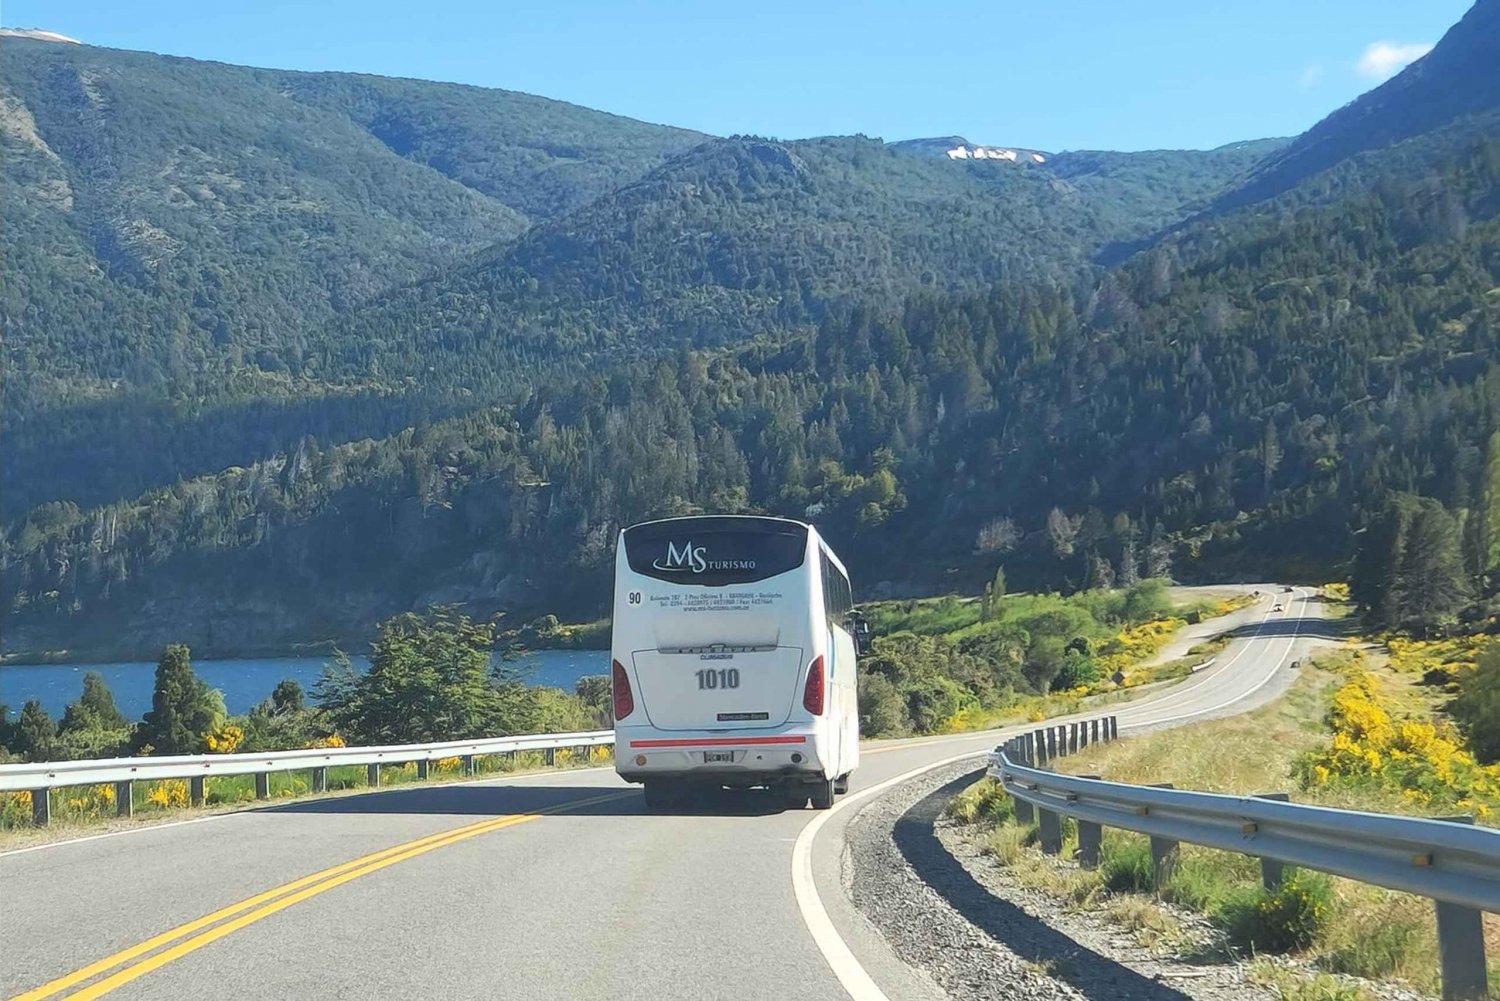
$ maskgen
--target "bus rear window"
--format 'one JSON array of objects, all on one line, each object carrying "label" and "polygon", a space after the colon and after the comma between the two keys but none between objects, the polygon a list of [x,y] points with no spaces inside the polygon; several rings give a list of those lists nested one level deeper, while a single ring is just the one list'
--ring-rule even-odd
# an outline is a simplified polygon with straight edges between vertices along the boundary
[{"label": "bus rear window", "polygon": [[627,531],[624,539],[628,563],[634,572],[656,579],[707,586],[719,586],[759,581],[802,566],[807,544],[807,529],[794,523],[766,520],[709,517],[675,520],[638,526]]}]

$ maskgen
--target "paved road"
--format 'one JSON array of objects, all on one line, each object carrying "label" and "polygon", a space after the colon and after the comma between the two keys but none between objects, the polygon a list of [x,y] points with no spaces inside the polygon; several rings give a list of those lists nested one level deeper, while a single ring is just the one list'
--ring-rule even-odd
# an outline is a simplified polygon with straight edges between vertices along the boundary
[{"label": "paved road", "polygon": [[[840,870],[843,827],[876,787],[951,758],[990,750],[1003,733],[870,743],[849,795],[833,812],[784,811],[768,796],[730,796],[692,815],[647,815],[639,792],[603,768],[322,799],[0,854],[0,995],[26,997],[507,998],[712,999],[941,998],[931,982],[896,959],[843,893]],[[1298,593],[1282,612],[1270,612],[1270,598],[1246,615],[1242,633],[1210,669],[1147,701],[1118,709],[1122,729],[1180,723],[1204,713],[1223,714],[1264,702],[1289,682],[1291,664],[1323,629],[1318,607]]]}]

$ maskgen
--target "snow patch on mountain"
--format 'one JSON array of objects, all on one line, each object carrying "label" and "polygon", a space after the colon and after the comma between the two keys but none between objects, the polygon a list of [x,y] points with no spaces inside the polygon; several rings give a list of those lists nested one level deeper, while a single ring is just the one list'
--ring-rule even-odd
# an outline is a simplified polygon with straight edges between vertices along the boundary
[{"label": "snow patch on mountain", "polygon": [[908,140],[891,143],[892,147],[909,153],[937,158],[944,157],[949,160],[996,160],[1016,164],[1045,164],[1050,154],[1028,148],[985,145],[972,143],[960,136],[948,136]]},{"label": "snow patch on mountain", "polygon": [[82,44],[79,40],[53,31],[37,28],[16,28],[0,27],[0,37],[14,37],[75,44]]}]

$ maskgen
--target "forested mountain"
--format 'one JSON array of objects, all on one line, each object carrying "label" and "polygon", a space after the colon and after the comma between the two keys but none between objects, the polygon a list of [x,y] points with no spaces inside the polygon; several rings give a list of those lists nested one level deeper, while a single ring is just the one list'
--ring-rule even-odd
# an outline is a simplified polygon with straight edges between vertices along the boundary
[{"label": "forested mountain", "polygon": [[[418,81],[266,70],[8,36],[0,41],[0,195],[5,279],[0,296],[5,333],[6,513],[10,517],[36,501],[69,497],[89,503],[135,493],[147,486],[262,456],[296,441],[259,426],[258,414],[331,394],[330,412],[359,410],[369,415],[338,429],[337,436],[388,433],[401,425],[376,398],[350,408],[351,392],[391,389],[364,378],[335,387],[301,360],[331,320],[385,291],[424,278],[636,177],[704,137],[522,94]],[[82,473],[95,455],[131,447],[109,438],[122,425],[146,431],[147,448],[186,460],[161,478],[126,468],[52,478],[49,465]],[[186,439],[149,433],[153,416],[170,406],[173,426],[190,425],[205,407],[215,415]],[[247,408],[228,442],[204,440],[204,431],[233,426],[240,406]],[[78,483],[102,472],[103,490],[73,492]]]},{"label": "forested mountain", "polygon": [[[614,531],[640,518],[704,510],[761,511],[815,519],[847,557],[863,594],[919,592],[986,580],[1002,561],[1016,586],[1073,588],[1175,569],[1179,577],[1337,576],[1392,494],[1420,496],[1451,522],[1472,580],[1488,579],[1490,542],[1475,526],[1500,524],[1500,454],[1490,485],[1484,450],[1500,419],[1500,131],[1484,107],[1437,120],[1429,157],[1389,157],[1366,148],[1252,206],[1214,202],[1218,193],[1282,156],[1278,140],[1194,153],[1063,153],[1030,163],[938,157],[860,137],[785,142],[738,136],[668,152],[613,190],[501,202],[460,164],[490,162],[494,176],[524,176],[479,129],[443,127],[458,112],[410,97],[403,82],[338,77],[332,87],[304,78],[306,108],[336,100],[366,138],[377,131],[437,182],[526,218],[524,231],[300,329],[296,350],[233,358],[218,344],[183,356],[182,376],[106,383],[112,342],[95,328],[67,328],[83,347],[78,370],[51,371],[24,324],[6,347],[69,404],[33,407],[4,447],[6,468],[34,471],[0,544],[6,648],[148,652],[173,639],[219,654],[364,636],[383,615],[437,601],[462,601],[473,611],[596,613],[602,604]],[[1419,65],[1427,88],[1451,87],[1440,72],[1494,29],[1472,15]],[[1105,246],[1136,242],[1142,250],[1111,268],[1093,262]],[[136,334],[158,353],[163,329],[142,312]],[[24,307],[39,316],[50,299],[38,284]],[[143,311],[171,296],[136,288]]]},{"label": "forested mountain", "polygon": [[[308,440],[289,456],[90,512],[52,505],[33,514],[7,545],[12,642],[54,635],[61,618],[76,643],[136,638],[143,649],[176,634],[211,649],[326,637],[395,609],[454,599],[484,607],[589,608],[602,598],[614,529],[640,517],[704,510],[764,510],[819,519],[869,589],[920,590],[989,571],[997,560],[1031,583],[1064,586],[1164,569],[1175,549],[1179,575],[1337,574],[1361,518],[1389,490],[1420,492],[1462,509],[1478,504],[1483,441],[1500,417],[1500,256],[1495,191],[1500,189],[1500,143],[1489,141],[1429,176],[1280,221],[1259,215],[1185,236],[1108,275],[1080,296],[1049,286],[1006,285],[980,296],[918,294],[898,309],[842,309],[808,333],[630,365],[538,393],[524,406],[438,422],[382,441],[325,449]],[[1459,205],[1467,223],[1455,230],[1441,197]]]},{"label": "forested mountain", "polygon": [[1143,235],[1183,213],[1245,172],[1258,157],[1255,143],[1240,151],[1064,156],[1064,171],[992,161],[966,162],[917,157],[863,136],[786,142],[740,136],[699,145],[610,196],[534,229],[477,265],[400,291],[351,316],[325,368],[403,374],[436,368],[472,388],[552,360],[637,357],[682,344],[714,345],[819,321],[830,306],[860,302],[888,306],[919,290],[970,291],[998,282],[1072,280],[1104,243]]},{"label": "forested mountain", "polygon": [[1475,135],[1492,135],[1500,130],[1500,5],[1500,0],[1477,0],[1463,18],[1447,32],[1435,49],[1383,84],[1333,113],[1274,155],[1269,156],[1246,183],[1223,194],[1218,203],[1220,209],[1232,208],[1285,193],[1317,174],[1344,163],[1352,184],[1366,183],[1395,169],[1420,170],[1423,164],[1447,157],[1470,142]]},{"label": "forested mountain", "polygon": [[286,452],[304,430],[331,444],[374,435],[514,395],[542,373],[565,374],[686,343],[725,343],[818,320],[832,303],[895,302],[920,289],[976,290],[996,281],[1075,278],[1101,244],[1144,235],[1177,218],[1250,168],[1258,150],[1061,156],[1059,170],[1015,171],[1005,162],[928,162],[860,137],[803,141],[717,140],[512,92],[347,74],[290,73],[25,39],[3,39],[3,99],[6,363],[17,374],[6,392],[3,514],[11,520],[42,500],[104,503],[170,482]]}]

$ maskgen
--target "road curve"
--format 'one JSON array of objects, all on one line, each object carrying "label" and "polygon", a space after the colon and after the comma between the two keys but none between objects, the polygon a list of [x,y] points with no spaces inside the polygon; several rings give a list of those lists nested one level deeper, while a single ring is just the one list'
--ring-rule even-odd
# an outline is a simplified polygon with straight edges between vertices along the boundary
[{"label": "road curve", "polygon": [[[638,788],[624,785],[607,769],[553,773],[308,800],[191,823],[53,844],[0,856],[0,996],[93,998],[275,997],[723,999],[942,998],[932,982],[894,957],[876,930],[849,904],[841,882],[842,832],[865,792],[958,757],[989,751],[1005,731],[870,743],[848,797],[832,812],[783,811],[771,796],[727,796],[690,815],[646,815]],[[1214,666],[1159,694],[1117,709],[1122,729],[1172,725],[1265,702],[1290,681],[1289,665],[1326,631],[1316,606],[1300,590],[1276,613],[1264,599]]]}]

